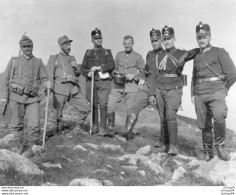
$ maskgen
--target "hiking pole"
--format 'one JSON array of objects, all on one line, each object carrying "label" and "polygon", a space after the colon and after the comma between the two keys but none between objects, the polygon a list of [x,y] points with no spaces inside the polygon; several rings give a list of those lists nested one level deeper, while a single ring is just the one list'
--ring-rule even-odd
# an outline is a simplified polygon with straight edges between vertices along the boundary
[{"label": "hiking pole", "polygon": [[91,109],[90,116],[90,132],[89,130],[90,137],[92,135],[93,131],[93,99],[94,85],[94,74],[92,74],[91,81],[91,98],[90,105]]},{"label": "hiking pole", "polygon": [[44,126],[43,137],[43,141],[42,146],[44,149],[45,144],[46,130],[47,125],[48,111],[49,100],[50,94],[50,90],[48,87],[47,92],[47,97],[46,104],[45,119]]}]

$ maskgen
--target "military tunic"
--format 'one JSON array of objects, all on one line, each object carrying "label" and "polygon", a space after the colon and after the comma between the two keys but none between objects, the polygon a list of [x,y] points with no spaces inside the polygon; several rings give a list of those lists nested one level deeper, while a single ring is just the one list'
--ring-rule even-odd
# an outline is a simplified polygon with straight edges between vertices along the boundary
[{"label": "military tunic", "polygon": [[87,76],[93,66],[100,66],[101,68],[101,72],[103,73],[107,73],[109,74],[109,78],[103,79],[101,79],[98,73],[99,72],[95,72],[94,77],[94,96],[93,101],[94,99],[93,106],[94,104],[93,119],[93,123],[97,125],[98,127],[98,106],[99,104],[101,120],[101,125],[104,129],[105,128],[106,120],[107,109],[108,97],[109,94],[111,89],[111,73],[115,67],[115,65],[113,57],[110,49],[99,48],[99,49],[95,48],[86,51],[83,60],[81,68],[82,73],[86,79],[86,95],[90,102],[91,98],[91,78]]},{"label": "military tunic", "polygon": [[[78,125],[82,125],[89,113],[90,108],[85,98],[85,94],[83,95],[79,85],[78,78],[75,74],[80,74],[80,71],[76,61],[75,57],[64,53],[65,52],[61,52],[50,56],[48,63],[46,67],[49,77],[50,81],[54,82],[53,89],[53,107],[55,111],[52,122],[59,128],[63,117],[63,109],[66,103],[67,102],[77,109],[79,113],[77,120]],[[71,82],[66,78],[73,78]]]},{"label": "military tunic", "polygon": [[124,89],[121,89],[113,88],[109,96],[108,109],[108,113],[112,113],[115,112],[118,103],[120,103],[124,98],[124,103],[125,103],[128,114],[129,114],[131,110],[130,110],[134,103],[137,96],[138,90],[138,86],[137,86],[139,79],[140,78],[142,69],[145,67],[145,63],[141,55],[136,52],[132,50],[129,54],[124,51],[117,53],[115,60],[115,64],[116,66],[114,71],[118,73],[127,75],[128,74],[133,74],[135,77],[135,79],[131,81],[126,81]]},{"label": "military tunic", "polygon": [[[228,53],[224,49],[210,46],[211,47],[206,48],[204,52],[199,51],[194,60],[193,75],[191,89],[191,95],[195,97],[195,105],[197,116],[197,121],[200,129],[212,129],[212,116],[215,122],[220,123],[224,123],[227,116],[227,108],[225,99],[227,92],[231,86],[235,83],[236,79],[236,71],[235,66]],[[219,77],[216,75],[226,75],[224,80],[219,79],[217,80],[207,81],[207,79],[215,78]],[[208,64],[210,68],[208,68],[206,64]]]},{"label": "military tunic", "polygon": [[[23,129],[24,127],[24,116],[26,115],[28,122],[28,127],[30,131],[29,141],[35,143],[39,141],[40,131],[40,119],[39,102],[41,98],[38,94],[30,95],[25,93],[25,89],[32,85],[35,89],[41,87],[46,88],[46,81],[48,80],[48,76],[44,66],[42,60],[32,56],[28,58],[23,55],[19,57],[12,57],[9,62],[5,71],[2,76],[1,89],[0,95],[1,99],[10,99],[10,108],[12,116],[12,122],[11,124],[14,134],[15,141],[19,143],[23,143],[23,139],[24,133]],[[17,86],[22,88],[21,93],[19,93],[19,90],[13,91],[13,86]],[[11,84],[9,87],[9,85],[12,69],[14,66]]]}]

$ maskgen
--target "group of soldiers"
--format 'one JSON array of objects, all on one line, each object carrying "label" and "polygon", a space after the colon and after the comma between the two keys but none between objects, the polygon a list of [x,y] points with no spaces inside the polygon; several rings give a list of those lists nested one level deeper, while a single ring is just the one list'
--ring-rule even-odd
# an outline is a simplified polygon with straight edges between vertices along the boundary
[{"label": "group of soldiers", "polygon": [[[42,60],[33,56],[33,41],[27,36],[23,36],[19,43],[23,54],[16,57],[12,57],[2,77],[0,99],[5,103],[9,98],[12,117],[12,127],[14,134],[16,146],[12,150],[27,157],[33,157],[32,146],[40,142],[40,118],[39,111],[40,93],[46,89],[50,89],[52,93],[54,113],[53,122],[57,133],[62,128],[63,108],[67,102],[78,110],[77,121],[79,131],[84,128],[84,123],[91,110],[92,124],[92,133],[103,136],[107,134],[115,134],[115,112],[119,103],[123,102],[127,112],[125,131],[122,135],[128,140],[133,138],[132,131],[138,119],[139,112],[149,105],[152,105],[158,109],[160,120],[160,142],[157,146],[159,152],[164,152],[172,156],[178,155],[177,142],[178,126],[176,116],[178,111],[181,107],[183,93],[182,89],[186,82],[186,75],[182,74],[185,62],[194,59],[191,92],[192,101],[195,105],[198,126],[202,133],[204,160],[208,161],[214,158],[213,149],[214,142],[219,159],[227,161],[231,158],[225,150],[226,128],[225,120],[227,115],[227,108],[225,98],[230,88],[236,80],[236,71],[235,66],[229,55],[224,49],[211,46],[211,30],[209,25],[201,22],[196,26],[196,37],[199,47],[189,51],[177,49],[175,45],[175,33],[172,27],[165,26],[161,31],[153,28],[150,32],[150,39],[153,50],[149,51],[146,57],[146,63],[140,54],[134,51],[134,38],[128,35],[123,38],[124,51],[118,52],[114,60],[110,49],[103,48],[102,44],[103,40],[101,30],[96,29],[91,32],[91,38],[94,48],[86,50],[81,67],[77,63],[75,57],[70,55],[72,41],[65,35],[57,39],[61,50],[58,54],[50,56],[48,63],[45,67]],[[24,120],[25,112],[28,119],[28,127],[30,131],[29,140],[26,148],[24,144]],[[78,76],[82,73],[86,80],[86,88],[85,93],[81,89]]]}]

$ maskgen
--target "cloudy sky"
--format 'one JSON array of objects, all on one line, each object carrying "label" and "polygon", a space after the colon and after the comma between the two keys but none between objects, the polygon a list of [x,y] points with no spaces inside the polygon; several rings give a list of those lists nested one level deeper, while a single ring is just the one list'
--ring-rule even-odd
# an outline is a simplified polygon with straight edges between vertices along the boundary
[{"label": "cloudy sky", "polygon": [[[123,50],[122,39],[127,34],[133,35],[135,42],[134,49],[145,58],[147,53],[151,48],[149,37],[149,31],[153,28],[161,29],[166,25],[171,26],[175,29],[176,39],[176,48],[190,49],[197,46],[195,35],[195,28],[199,21],[210,24],[212,31],[212,45],[225,48],[229,53],[236,64],[236,11],[236,0],[164,0],[1,0],[0,3],[1,10],[0,15],[0,43],[1,47],[0,58],[0,72],[4,71],[11,56],[17,56],[19,49],[18,41],[24,32],[34,40],[34,55],[43,59],[43,61],[46,65],[50,54],[56,54],[59,50],[57,43],[57,38],[65,34],[73,40],[71,54],[75,56],[78,63],[81,63],[86,50],[92,47],[90,35],[91,31],[96,27],[101,29],[103,34],[104,39],[103,46],[112,50],[114,57],[118,51]],[[236,125],[232,124],[236,119],[236,85],[231,90],[227,99],[229,110],[227,122],[229,128],[236,130]],[[184,111],[180,111],[179,114],[196,118],[194,108],[190,101],[190,86],[184,88],[183,107]],[[188,83],[190,83],[192,68],[192,61],[185,66],[184,73],[188,74]]]}]

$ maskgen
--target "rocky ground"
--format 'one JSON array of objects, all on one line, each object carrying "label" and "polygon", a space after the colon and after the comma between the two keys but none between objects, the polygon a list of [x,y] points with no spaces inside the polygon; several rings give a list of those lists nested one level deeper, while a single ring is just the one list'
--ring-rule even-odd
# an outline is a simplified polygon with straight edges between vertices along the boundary
[{"label": "rocky ground", "polygon": [[[169,157],[163,153],[158,153],[154,146],[158,141],[160,137],[159,126],[159,117],[157,111],[150,107],[142,111],[134,131],[134,139],[127,141],[121,136],[117,135],[111,138],[96,136],[98,135],[89,136],[88,131],[88,126],[86,131],[76,129],[76,111],[68,105],[64,111],[64,123],[65,127],[63,133],[59,135],[49,136],[51,134],[49,130],[51,125],[49,117],[48,128],[48,137],[45,147],[45,152],[38,152],[38,147],[34,147],[35,155],[32,159],[27,159],[10,151],[12,144],[13,136],[9,126],[10,115],[8,112],[6,117],[1,117],[0,138],[0,185],[17,185],[38,186],[42,185],[63,186],[71,185],[115,186],[155,186],[159,185],[188,186],[236,185],[236,155],[235,150],[236,142],[236,136],[233,131],[228,130],[227,139],[227,151],[231,152],[232,159],[228,162],[221,161],[216,157],[211,161],[207,163],[200,160],[202,156],[202,148],[201,133],[197,128],[195,120],[179,116],[178,121],[179,126],[178,143],[179,155],[175,157]],[[124,131],[124,127],[126,114],[121,108],[116,112],[116,124],[117,128],[120,132]],[[42,125],[44,121],[44,103],[42,103]],[[51,103],[50,105],[49,116],[51,116]]]}]

